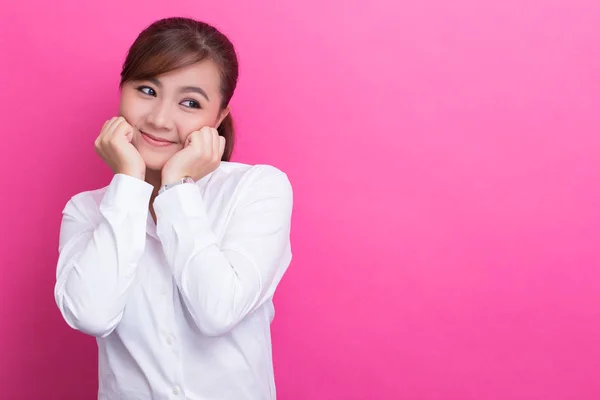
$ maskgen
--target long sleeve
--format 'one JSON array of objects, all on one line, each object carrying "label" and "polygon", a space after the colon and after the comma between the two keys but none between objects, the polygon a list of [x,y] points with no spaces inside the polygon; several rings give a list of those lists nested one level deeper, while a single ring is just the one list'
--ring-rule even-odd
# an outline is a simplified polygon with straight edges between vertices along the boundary
[{"label": "long sleeve", "polygon": [[290,229],[293,197],[290,182],[284,173],[272,167],[261,166],[252,184],[236,195],[235,202],[230,219],[220,242],[212,231],[200,188],[193,184],[178,185],[155,198],[154,207],[157,217],[157,233],[161,241],[166,258],[186,306],[199,329],[206,335],[217,336],[230,331],[247,315],[259,307],[274,294],[275,289],[291,260]]},{"label": "long sleeve", "polygon": [[145,247],[148,207],[153,187],[141,180],[126,175],[118,174],[113,177],[99,205],[90,192],[83,193],[72,198],[64,208],[60,231],[59,254],[56,276],[55,297],[58,307],[65,321],[73,328],[97,337],[105,337],[115,329],[123,314],[129,289],[134,279],[137,265]]}]

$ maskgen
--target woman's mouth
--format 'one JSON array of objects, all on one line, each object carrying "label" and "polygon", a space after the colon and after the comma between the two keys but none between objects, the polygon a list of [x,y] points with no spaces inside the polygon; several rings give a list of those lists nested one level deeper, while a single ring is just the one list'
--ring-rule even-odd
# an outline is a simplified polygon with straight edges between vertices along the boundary
[{"label": "woman's mouth", "polygon": [[167,140],[141,131],[140,132],[145,141],[153,146],[158,147],[166,147],[171,145],[175,143]]}]

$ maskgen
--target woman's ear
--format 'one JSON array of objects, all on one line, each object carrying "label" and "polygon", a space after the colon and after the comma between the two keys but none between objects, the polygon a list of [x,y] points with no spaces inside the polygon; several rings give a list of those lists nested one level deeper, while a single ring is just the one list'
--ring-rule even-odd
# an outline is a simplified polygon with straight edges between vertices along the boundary
[{"label": "woman's ear", "polygon": [[215,127],[217,130],[225,118],[229,115],[230,111],[230,106],[228,105],[227,107],[222,110],[219,116],[219,118]]}]

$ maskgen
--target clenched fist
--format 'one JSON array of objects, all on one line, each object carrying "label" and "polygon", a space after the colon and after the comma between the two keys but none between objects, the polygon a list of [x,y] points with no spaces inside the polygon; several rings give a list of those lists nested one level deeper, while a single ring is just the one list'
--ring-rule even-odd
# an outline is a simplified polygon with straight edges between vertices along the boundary
[{"label": "clenched fist", "polygon": [[146,168],[145,162],[135,147],[131,143],[134,131],[133,127],[122,117],[115,117],[106,121],[95,143],[95,149],[98,155],[102,158],[115,174],[119,173],[129,175],[144,180],[145,176]]},{"label": "clenched fist", "polygon": [[225,147],[225,138],[219,135],[217,129],[209,127],[204,127],[198,131],[192,132],[186,139],[184,148],[171,157],[164,166],[162,173],[162,183],[163,185],[172,183],[187,176],[191,177],[194,181],[198,180],[212,172],[219,166]]}]

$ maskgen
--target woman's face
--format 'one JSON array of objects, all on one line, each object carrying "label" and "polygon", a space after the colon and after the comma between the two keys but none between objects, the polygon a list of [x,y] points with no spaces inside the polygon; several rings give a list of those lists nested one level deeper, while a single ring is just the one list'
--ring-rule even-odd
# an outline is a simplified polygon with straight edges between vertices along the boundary
[{"label": "woman's face", "polygon": [[227,114],[229,109],[221,111],[220,76],[218,67],[210,59],[145,81],[131,81],[124,83],[121,93],[119,114],[124,117],[134,129],[132,143],[139,152],[150,170],[161,170],[166,162],[177,152],[182,149],[188,135],[204,126],[218,127]]}]

